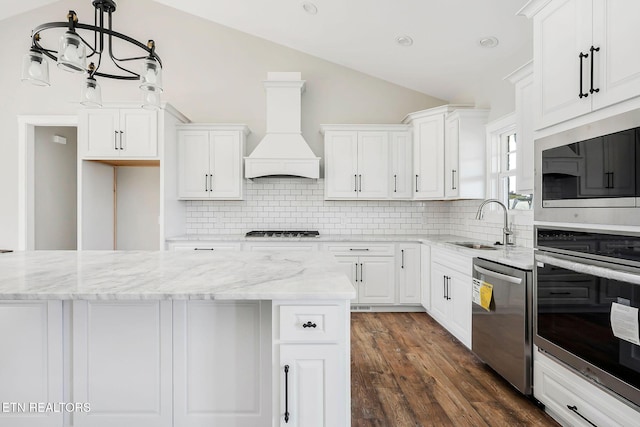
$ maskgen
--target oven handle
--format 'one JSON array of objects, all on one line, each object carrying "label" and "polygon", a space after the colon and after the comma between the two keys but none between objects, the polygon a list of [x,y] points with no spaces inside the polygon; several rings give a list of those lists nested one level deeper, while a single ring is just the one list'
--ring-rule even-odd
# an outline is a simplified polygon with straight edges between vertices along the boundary
[{"label": "oven handle", "polygon": [[619,270],[592,265],[572,260],[561,259],[547,255],[537,253],[535,256],[536,261],[548,264],[583,274],[630,283],[640,285],[640,275]]},{"label": "oven handle", "polygon": [[509,283],[518,284],[522,283],[522,279],[493,271],[474,265],[473,267],[475,271],[479,272],[479,273],[505,281]]}]

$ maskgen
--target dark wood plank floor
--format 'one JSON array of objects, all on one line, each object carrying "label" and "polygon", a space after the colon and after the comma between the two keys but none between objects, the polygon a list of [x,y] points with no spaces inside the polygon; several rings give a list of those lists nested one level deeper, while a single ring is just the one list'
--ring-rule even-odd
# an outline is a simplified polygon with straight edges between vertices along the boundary
[{"label": "dark wood plank floor", "polygon": [[425,313],[352,313],[351,336],[352,424],[355,427],[374,426],[384,427],[427,426],[555,426],[559,425],[480,361],[464,346]]}]

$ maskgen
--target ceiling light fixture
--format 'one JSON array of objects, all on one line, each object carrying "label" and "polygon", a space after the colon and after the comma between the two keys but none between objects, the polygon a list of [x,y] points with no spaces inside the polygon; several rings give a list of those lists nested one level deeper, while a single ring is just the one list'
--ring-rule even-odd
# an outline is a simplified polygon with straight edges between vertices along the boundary
[{"label": "ceiling light fixture", "polygon": [[[94,11],[94,25],[80,23],[75,12],[70,10],[67,16],[68,22],[51,22],[40,25],[32,31],[32,45],[28,53],[24,56],[22,66],[22,80],[41,86],[50,86],[48,63],[45,56],[56,62],[58,67],[66,71],[87,75],[82,87],[81,96],[81,103],[90,106],[102,106],[100,86],[94,77],[101,77],[122,80],[139,80],[139,86],[143,93],[143,108],[158,108],[160,104],[160,94],[163,90],[162,85],[162,63],[155,51],[155,42],[150,39],[146,45],[130,37],[112,30],[112,15],[117,6],[115,0],[93,0]],[[46,30],[66,27],[67,31],[60,37],[57,51],[40,45]],[[114,53],[114,44],[115,38],[134,46],[140,53],[136,56],[122,58]],[[104,59],[108,58],[111,62],[109,72],[99,71]],[[139,72],[133,71],[130,66],[124,66],[131,61],[141,63]],[[94,58],[87,68],[87,58]],[[93,44],[87,41],[93,39]]]},{"label": "ceiling light fixture", "polygon": [[492,48],[496,47],[499,43],[499,41],[496,37],[492,36],[488,36],[490,37],[485,37],[481,38],[478,42],[479,46],[483,47],[484,48]]},{"label": "ceiling light fixture", "polygon": [[304,1],[302,4],[302,9],[303,7],[304,11],[311,15],[313,15],[317,14],[318,10],[316,5],[313,3],[308,1]]},{"label": "ceiling light fixture", "polygon": [[410,36],[406,35],[401,35],[403,36],[398,36],[395,40],[398,45],[406,47],[410,46],[413,44],[413,40]]}]

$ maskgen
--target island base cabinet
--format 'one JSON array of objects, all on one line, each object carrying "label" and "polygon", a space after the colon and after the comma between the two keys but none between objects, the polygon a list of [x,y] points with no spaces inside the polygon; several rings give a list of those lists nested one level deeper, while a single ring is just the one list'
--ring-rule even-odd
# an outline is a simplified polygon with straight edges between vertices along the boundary
[{"label": "island base cabinet", "polygon": [[350,385],[341,383],[341,371],[338,345],[326,344],[311,345],[305,344],[282,344],[280,348],[280,375],[281,381],[280,427],[328,427],[344,425],[344,415],[347,411],[345,399],[335,398],[342,394],[341,389]]},{"label": "island base cabinet", "polygon": [[182,427],[249,427],[268,426],[271,422],[270,370],[271,324],[271,304],[255,301],[235,302],[201,301],[174,301],[174,425]]},{"label": "island base cabinet", "polygon": [[62,301],[0,301],[0,335],[2,339],[0,350],[0,406],[0,426],[23,427],[56,427],[64,425],[62,412],[41,412],[31,410],[30,403],[64,402],[63,394]]},{"label": "island base cabinet", "polygon": [[73,427],[146,427],[172,426],[172,301],[73,301],[72,312],[73,383],[72,398],[74,402],[90,402],[91,412],[74,412],[73,417]]}]

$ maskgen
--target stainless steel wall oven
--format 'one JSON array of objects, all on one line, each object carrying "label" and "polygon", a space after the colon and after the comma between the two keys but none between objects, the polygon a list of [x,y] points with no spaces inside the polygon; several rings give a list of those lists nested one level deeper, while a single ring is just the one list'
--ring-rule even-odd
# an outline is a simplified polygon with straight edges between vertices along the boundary
[{"label": "stainless steel wall oven", "polygon": [[640,232],[626,232],[595,230],[580,228],[539,226],[534,227],[536,243],[534,279],[536,285],[534,291],[534,343],[543,351],[548,353],[577,370],[597,384],[616,393],[636,405],[640,406],[640,342],[638,338],[638,310],[640,306]]},{"label": "stainless steel wall oven", "polygon": [[536,221],[568,223],[633,225],[640,226],[640,110],[635,110],[549,136],[535,141],[535,173],[534,212]]}]

